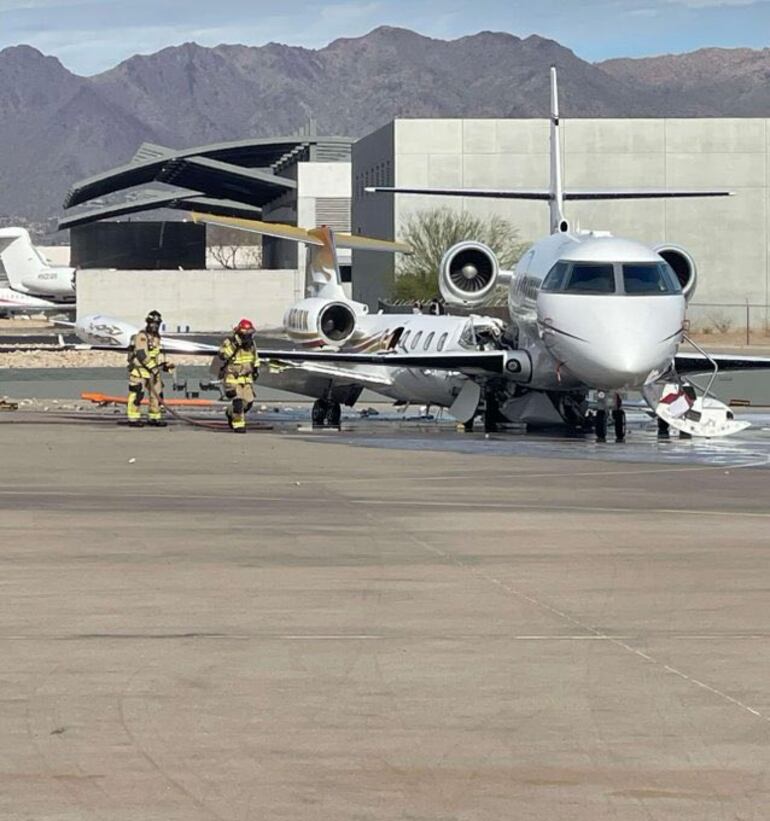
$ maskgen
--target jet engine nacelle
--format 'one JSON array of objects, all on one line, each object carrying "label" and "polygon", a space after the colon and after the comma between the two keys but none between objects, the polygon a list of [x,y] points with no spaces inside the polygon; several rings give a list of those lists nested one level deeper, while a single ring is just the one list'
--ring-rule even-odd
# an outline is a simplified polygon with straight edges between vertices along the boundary
[{"label": "jet engine nacelle", "polygon": [[337,347],[342,345],[351,338],[356,328],[356,314],[353,308],[345,302],[318,298],[308,298],[293,305],[284,316],[284,326],[287,334],[297,342],[308,344],[321,342],[326,345]]},{"label": "jet engine nacelle", "polygon": [[666,244],[657,246],[653,250],[667,262],[674,272],[682,288],[685,298],[689,302],[694,293],[697,283],[697,266],[691,255],[681,246]]},{"label": "jet engine nacelle", "polygon": [[441,295],[447,304],[468,307],[477,307],[483,305],[491,295],[500,278],[499,264],[493,251],[481,242],[465,241],[450,247],[442,259],[439,272],[439,287]]}]

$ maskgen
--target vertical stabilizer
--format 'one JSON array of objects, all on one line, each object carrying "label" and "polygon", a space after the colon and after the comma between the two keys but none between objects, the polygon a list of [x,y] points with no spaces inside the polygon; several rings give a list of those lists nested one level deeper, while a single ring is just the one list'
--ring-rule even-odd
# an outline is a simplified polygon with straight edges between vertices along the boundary
[{"label": "vertical stabilizer", "polygon": [[319,245],[307,245],[307,281],[311,283],[311,296],[333,299],[346,299],[345,294],[342,286],[334,232],[327,225],[307,231],[308,235],[320,241]]},{"label": "vertical stabilizer", "polygon": [[0,230],[0,257],[5,274],[9,284],[14,289],[27,294],[31,290],[23,283],[34,280],[43,268],[48,267],[46,262],[40,256],[31,241],[28,231],[22,228],[6,228]]},{"label": "vertical stabilizer", "polygon": [[569,230],[569,225],[565,217],[563,208],[564,198],[562,176],[559,111],[557,70],[555,66],[551,66],[550,72],[551,88],[550,143],[550,225],[551,233],[565,232]]}]

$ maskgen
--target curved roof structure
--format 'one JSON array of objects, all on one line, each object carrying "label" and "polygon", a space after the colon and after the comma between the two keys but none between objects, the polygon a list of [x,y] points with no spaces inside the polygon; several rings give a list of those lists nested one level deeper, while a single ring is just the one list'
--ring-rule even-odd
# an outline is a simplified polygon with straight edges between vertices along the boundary
[{"label": "curved roof structure", "polygon": [[223,215],[259,217],[262,207],[285,194],[296,191],[296,182],[290,175],[292,166],[301,161],[349,161],[353,140],[337,137],[286,137],[249,139],[179,150],[147,143],[143,144],[129,163],[86,179],[74,185],[65,197],[64,208],[68,209],[152,183],[162,183],[168,187],[167,191],[137,198],[119,204],[111,203],[61,219],[58,228],[68,228],[107,218],[159,208],[179,208]]},{"label": "curved roof structure", "polygon": [[249,219],[261,219],[263,209],[232,201],[200,196],[198,191],[183,191],[169,192],[150,192],[146,195],[129,202],[76,213],[59,221],[59,229],[63,230],[105,219],[115,218],[145,211],[164,208],[187,211],[197,211],[218,216],[239,217]]}]

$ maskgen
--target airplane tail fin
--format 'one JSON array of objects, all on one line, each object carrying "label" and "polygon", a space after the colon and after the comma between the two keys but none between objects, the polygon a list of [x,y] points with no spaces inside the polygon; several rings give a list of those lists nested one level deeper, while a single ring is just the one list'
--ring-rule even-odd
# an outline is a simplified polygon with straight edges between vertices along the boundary
[{"label": "airplane tail fin", "polygon": [[49,267],[48,262],[42,257],[34,246],[27,230],[23,228],[15,227],[0,229],[0,262],[10,287],[21,292],[28,292],[24,282],[33,280],[42,268]]},{"label": "airplane tail fin", "polygon": [[412,249],[407,244],[335,232],[327,226],[309,229],[288,225],[240,218],[224,217],[193,212],[191,216],[194,222],[212,224],[230,228],[234,228],[305,244],[308,246],[307,263],[307,277],[312,284],[314,295],[336,299],[345,298],[341,279],[337,254],[337,248],[390,252],[411,253]]},{"label": "airplane tail fin", "polygon": [[374,186],[364,188],[367,193],[410,194],[434,196],[469,197],[542,201],[549,203],[551,233],[568,232],[570,225],[564,214],[564,201],[639,199],[650,199],[731,196],[731,192],[724,190],[596,190],[564,191],[563,187],[557,69],[553,65],[550,70],[551,90],[550,115],[550,181],[548,190],[536,189],[466,189],[395,187]]},{"label": "airplane tail fin", "polygon": [[551,233],[565,232],[569,230],[569,222],[564,218],[563,207],[564,197],[562,177],[559,107],[557,70],[555,66],[551,66],[550,71],[551,90],[550,113],[550,183],[549,198]]}]

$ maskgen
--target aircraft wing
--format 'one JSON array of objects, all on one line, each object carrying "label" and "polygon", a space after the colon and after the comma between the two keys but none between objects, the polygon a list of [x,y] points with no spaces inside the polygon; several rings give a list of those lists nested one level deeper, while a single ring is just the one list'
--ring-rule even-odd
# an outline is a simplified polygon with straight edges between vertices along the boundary
[{"label": "aircraft wing", "polygon": [[[770,370],[770,357],[739,354],[709,354],[717,364],[720,371]],[[713,367],[710,361],[700,353],[690,352],[680,353],[675,356],[675,364],[677,371],[681,374],[712,371]]]},{"label": "aircraft wing", "polygon": [[[206,223],[228,228],[233,228],[245,231],[307,244],[313,246],[324,246],[325,241],[320,229],[308,229],[296,226],[235,217],[228,217],[192,212],[191,217],[194,223]],[[337,248],[377,251],[410,254],[413,250],[408,244],[351,234],[334,232],[334,241]]]},{"label": "aircraft wing", "polygon": [[518,375],[521,381],[528,381],[528,376],[531,372],[531,363],[525,351],[452,351],[424,354],[413,354],[388,352],[377,354],[355,354],[342,351],[258,350],[260,359],[292,361],[310,364],[325,363],[386,366],[390,367],[453,371],[463,373],[469,376],[488,376],[509,373]]},{"label": "aircraft wing", "polygon": [[[484,376],[510,374],[518,376],[518,381],[527,382],[531,373],[531,361],[526,351],[476,351],[470,350],[415,354],[388,352],[377,354],[362,354],[339,351],[310,351],[302,349],[274,349],[256,348],[261,360],[279,363],[299,363],[303,366],[334,365],[370,365],[403,368],[454,371],[471,376]],[[186,355],[211,357],[218,349],[214,346],[186,341],[184,349],[169,347],[164,338],[164,346],[167,353],[182,353]],[[121,350],[122,346],[85,344],[65,347],[80,350]],[[339,369],[338,375],[356,381],[357,374]]]}]

